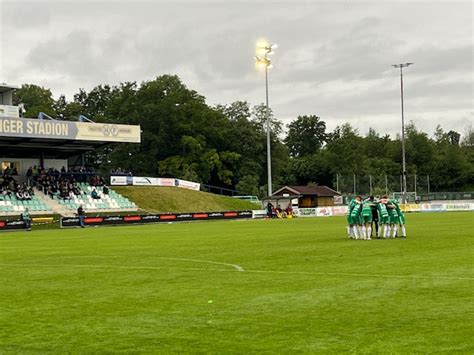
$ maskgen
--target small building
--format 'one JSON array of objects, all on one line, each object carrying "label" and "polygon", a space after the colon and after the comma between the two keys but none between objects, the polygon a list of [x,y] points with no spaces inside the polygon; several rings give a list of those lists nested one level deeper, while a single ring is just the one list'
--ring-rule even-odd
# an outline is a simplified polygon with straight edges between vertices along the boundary
[{"label": "small building", "polygon": [[334,206],[335,202],[342,201],[342,197],[340,193],[326,186],[285,186],[274,192],[272,196],[267,199],[272,200],[282,200],[285,196],[293,201],[297,198],[299,208],[305,208],[327,206]]}]

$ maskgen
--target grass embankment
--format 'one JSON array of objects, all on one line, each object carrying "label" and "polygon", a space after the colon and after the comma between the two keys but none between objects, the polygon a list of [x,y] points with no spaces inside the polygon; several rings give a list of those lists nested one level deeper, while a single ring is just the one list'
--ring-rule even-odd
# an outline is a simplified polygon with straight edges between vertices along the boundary
[{"label": "grass embankment", "polygon": [[158,187],[138,186],[128,187],[113,187],[114,190],[137,204],[140,209],[150,212],[157,213],[200,212],[206,212],[221,211],[258,209],[259,205],[252,203],[232,198],[204,192],[195,191],[174,187]]}]

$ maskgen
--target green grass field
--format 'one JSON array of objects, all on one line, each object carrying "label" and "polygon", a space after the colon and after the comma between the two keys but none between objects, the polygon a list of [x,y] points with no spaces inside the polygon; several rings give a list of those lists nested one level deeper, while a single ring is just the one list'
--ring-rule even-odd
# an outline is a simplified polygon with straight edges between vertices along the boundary
[{"label": "green grass field", "polygon": [[473,260],[474,213],[411,214],[407,216],[408,239],[358,241],[346,239],[344,218],[331,218],[211,222],[4,233],[0,234],[1,305],[0,316],[0,353],[21,353],[186,352],[229,353],[270,352],[284,353],[305,352],[342,352],[421,353],[444,352],[474,353],[473,289],[474,283]]}]

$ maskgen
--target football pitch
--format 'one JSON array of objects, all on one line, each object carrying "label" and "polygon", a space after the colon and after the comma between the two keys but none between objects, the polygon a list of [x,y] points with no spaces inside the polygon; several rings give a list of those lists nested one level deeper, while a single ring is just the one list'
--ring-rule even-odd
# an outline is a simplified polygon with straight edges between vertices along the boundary
[{"label": "football pitch", "polygon": [[344,217],[274,220],[230,221],[0,233],[0,353],[33,353],[174,352],[237,353],[260,352],[286,353],[301,352],[372,352],[385,353],[448,352],[473,353],[474,315],[473,299],[474,281],[473,260],[474,214],[466,212],[407,215],[407,239],[371,240],[347,240]]}]

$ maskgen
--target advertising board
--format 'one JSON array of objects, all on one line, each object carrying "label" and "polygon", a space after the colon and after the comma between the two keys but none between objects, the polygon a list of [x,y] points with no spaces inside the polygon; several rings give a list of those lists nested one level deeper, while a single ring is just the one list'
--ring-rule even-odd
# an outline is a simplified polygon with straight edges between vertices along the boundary
[{"label": "advertising board", "polygon": [[132,177],[132,185],[137,186],[159,186],[159,180],[158,178],[148,177]]},{"label": "advertising board", "polygon": [[200,189],[200,184],[195,182],[188,181],[186,180],[176,179],[176,186],[179,187],[197,191],[201,190]]},{"label": "advertising board", "polygon": [[121,185],[127,185],[127,176],[110,176],[110,185],[120,186]]},{"label": "advertising board", "polygon": [[[206,212],[188,213],[166,214],[135,215],[123,216],[106,216],[86,217],[84,220],[85,225],[95,226],[106,225],[142,224],[151,223],[162,223],[184,221],[209,220],[222,219],[235,219],[252,218],[252,211],[225,211],[223,212]],[[70,227],[79,227],[79,218],[75,217],[62,217],[60,223],[61,228]]]}]

